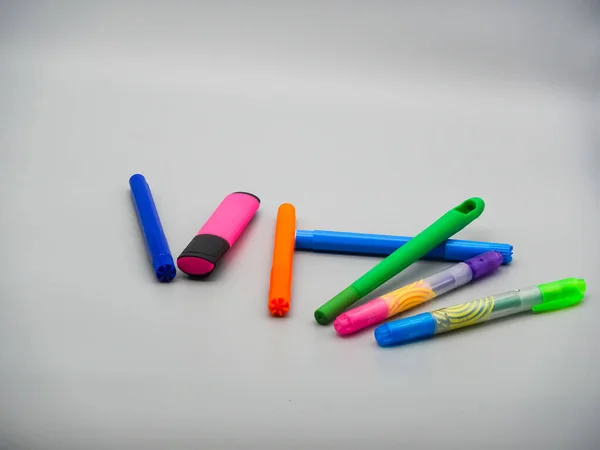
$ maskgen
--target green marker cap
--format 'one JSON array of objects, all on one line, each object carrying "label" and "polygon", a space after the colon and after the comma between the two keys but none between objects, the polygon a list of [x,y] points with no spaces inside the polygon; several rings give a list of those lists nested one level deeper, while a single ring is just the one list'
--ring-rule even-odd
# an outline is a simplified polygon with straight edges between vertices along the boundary
[{"label": "green marker cap", "polygon": [[568,278],[559,281],[538,285],[543,297],[543,302],[531,308],[533,312],[543,312],[561,309],[572,306],[581,302],[586,292],[586,283],[584,279]]}]

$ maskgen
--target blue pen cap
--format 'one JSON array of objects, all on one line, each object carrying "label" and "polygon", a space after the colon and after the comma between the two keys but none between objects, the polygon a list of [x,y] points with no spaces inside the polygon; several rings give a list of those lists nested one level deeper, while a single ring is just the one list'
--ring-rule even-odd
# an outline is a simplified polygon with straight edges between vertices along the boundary
[{"label": "blue pen cap", "polygon": [[174,263],[149,186],[142,174],[136,174],[130,177],[129,182],[135,207],[144,236],[155,274],[158,280],[162,282],[168,282],[175,278],[176,272]]},{"label": "blue pen cap", "polygon": [[374,331],[375,338],[378,344],[383,347],[387,347],[420,340],[434,335],[436,331],[436,325],[435,321],[430,313],[423,313],[418,315],[386,323],[377,327]]}]

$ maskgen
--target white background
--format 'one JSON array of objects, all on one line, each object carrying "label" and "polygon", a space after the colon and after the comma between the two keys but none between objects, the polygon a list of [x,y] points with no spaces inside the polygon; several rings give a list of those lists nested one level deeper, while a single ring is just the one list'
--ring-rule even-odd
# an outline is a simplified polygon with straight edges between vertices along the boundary
[{"label": "white background", "polygon": [[[599,443],[598,294],[600,9],[598,2],[513,0],[492,2],[424,0],[420,2],[376,1],[230,2],[83,2],[0,1],[0,449],[14,450],[311,448],[594,449]],[[298,228],[413,235],[471,195],[486,199],[486,212],[458,237],[514,244],[515,262],[494,275],[416,309],[414,313],[565,277],[586,277],[589,295],[579,307],[538,317],[526,314],[400,348],[378,349],[371,330],[346,340],[314,322],[312,311],[374,265],[378,258],[296,253],[292,310],[283,321],[267,316],[267,293],[277,205],[288,201],[297,207]],[[173,254],[177,257],[227,192],[250,191],[262,198],[261,210],[210,280],[196,283],[179,274],[173,284],[161,285],[154,280],[129,193],[128,176],[140,172],[150,183]],[[371,298],[450,264],[420,261],[374,293]]]}]

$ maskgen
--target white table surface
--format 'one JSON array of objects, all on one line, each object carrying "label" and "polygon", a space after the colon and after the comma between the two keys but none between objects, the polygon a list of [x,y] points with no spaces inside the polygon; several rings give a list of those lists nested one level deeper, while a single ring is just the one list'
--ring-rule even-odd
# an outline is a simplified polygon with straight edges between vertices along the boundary
[{"label": "white table surface", "polygon": [[[407,2],[377,0],[366,2],[125,2],[0,2],[0,313],[0,450],[174,449],[482,449],[598,449],[600,404],[598,295],[600,10],[581,1]],[[417,312],[566,277],[584,277],[589,293],[580,307],[541,316],[523,315],[400,348],[379,349],[370,331],[345,340],[314,322],[312,311],[375,264],[379,258],[296,253],[292,310],[283,321],[268,317],[266,305],[275,215],[280,202],[297,206],[298,228],[413,235],[470,195],[485,198],[487,211],[457,237],[514,244],[516,261],[510,267],[421,307]],[[167,286],[154,281],[129,194],[128,177],[139,171],[149,180],[174,256],[179,254],[223,197],[236,190],[252,191],[263,200],[258,214],[210,281],[194,282],[180,275]],[[420,261],[377,291],[383,293],[450,264]]]}]

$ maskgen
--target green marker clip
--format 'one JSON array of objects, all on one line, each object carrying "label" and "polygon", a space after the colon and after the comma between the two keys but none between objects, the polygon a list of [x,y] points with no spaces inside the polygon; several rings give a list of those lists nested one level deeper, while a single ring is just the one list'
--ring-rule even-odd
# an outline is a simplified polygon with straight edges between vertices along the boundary
[{"label": "green marker clip", "polygon": [[324,325],[331,323],[340,314],[353,304],[383,284],[461,230],[481,215],[485,207],[484,201],[480,198],[474,197],[465,201],[442,216],[435,222],[386,258],[330,300],[315,311],[314,316],[318,323]]}]

